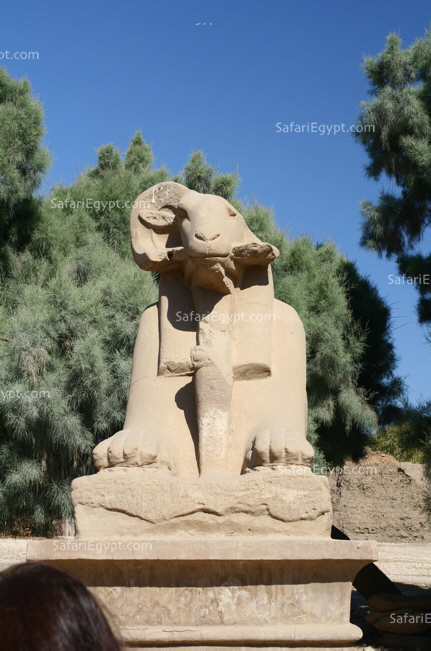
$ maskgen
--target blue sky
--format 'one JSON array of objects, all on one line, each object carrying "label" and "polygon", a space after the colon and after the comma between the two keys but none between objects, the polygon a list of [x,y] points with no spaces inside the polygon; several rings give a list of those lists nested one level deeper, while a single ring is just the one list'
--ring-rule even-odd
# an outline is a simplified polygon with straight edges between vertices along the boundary
[{"label": "blue sky", "polygon": [[415,319],[416,291],[410,286],[389,285],[388,275],[396,272],[395,265],[359,248],[360,227],[359,200],[376,198],[381,186],[364,178],[365,153],[349,134],[277,133],[276,123],[354,124],[360,102],[367,98],[367,85],[360,68],[364,53],[374,55],[383,49],[388,32],[398,32],[407,46],[431,24],[431,6],[428,1],[382,0],[375,1],[303,0],[124,0],[63,3],[14,0],[3,5],[0,29],[0,52],[39,52],[39,59],[1,60],[13,76],[27,75],[45,107],[47,133],[46,142],[54,157],[47,184],[72,181],[81,170],[95,162],[95,150],[102,144],[113,142],[124,152],[133,133],[140,128],[147,142],[152,142],[157,164],[164,162],[172,172],[180,171],[193,149],[204,149],[209,161],[223,171],[232,171],[238,166],[242,182],[238,195],[274,206],[277,221],[293,235],[307,233],[320,241],[325,237],[334,239],[340,248],[377,286],[392,307],[400,374],[406,378],[411,398],[430,397],[431,349]]}]

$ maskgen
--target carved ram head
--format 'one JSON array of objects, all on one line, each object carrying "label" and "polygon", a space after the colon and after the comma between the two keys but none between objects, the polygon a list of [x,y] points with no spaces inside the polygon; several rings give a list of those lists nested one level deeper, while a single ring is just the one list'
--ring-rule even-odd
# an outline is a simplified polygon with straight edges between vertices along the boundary
[{"label": "carved ram head", "polygon": [[185,279],[198,285],[211,287],[226,294],[233,290],[232,280],[240,276],[246,265],[269,265],[279,254],[278,250],[270,244],[261,242],[248,228],[243,218],[233,206],[223,198],[215,195],[198,193],[174,182],[162,182],[141,194],[134,203],[131,214],[131,237],[134,259],[141,268],[147,270],[166,271],[183,266]]}]

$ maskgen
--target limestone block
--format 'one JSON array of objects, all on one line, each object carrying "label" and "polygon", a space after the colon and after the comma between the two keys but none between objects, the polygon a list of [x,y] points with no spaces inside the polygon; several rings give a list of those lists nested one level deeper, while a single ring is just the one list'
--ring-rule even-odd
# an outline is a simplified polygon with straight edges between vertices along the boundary
[{"label": "limestone block", "polygon": [[135,539],[118,541],[113,546],[109,541],[69,540],[28,542],[27,560],[45,560],[74,574],[90,588],[110,613],[127,646],[144,649],[188,647],[190,651],[212,645],[238,650],[244,645],[250,648],[335,648],[353,645],[361,636],[360,629],[349,623],[351,583],[358,571],[377,557],[376,544],[364,542],[271,538],[220,538],[152,538],[145,546]]},{"label": "limestone block", "polygon": [[309,469],[303,468],[296,474],[293,466],[291,475],[275,471],[252,472],[241,476],[216,480],[178,477],[134,468],[107,469],[97,474],[76,479],[72,486],[72,499],[75,511],[78,538],[113,538],[114,531],[117,538],[171,536],[272,536],[329,538],[331,526],[331,504],[327,478],[312,474]]}]

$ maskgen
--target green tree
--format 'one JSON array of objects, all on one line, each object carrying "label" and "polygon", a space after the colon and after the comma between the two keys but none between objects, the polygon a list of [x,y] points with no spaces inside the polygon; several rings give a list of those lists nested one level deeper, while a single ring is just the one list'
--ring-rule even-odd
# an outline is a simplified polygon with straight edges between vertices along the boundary
[{"label": "green tree", "polygon": [[28,79],[16,80],[9,76],[5,69],[0,68],[0,275],[7,273],[10,265],[11,247],[21,247],[28,241],[39,215],[39,204],[34,195],[50,162],[50,157],[46,149],[40,146],[44,133],[42,105],[31,95],[31,87]]},{"label": "green tree", "polygon": [[141,131],[139,130],[133,137],[125,156],[125,168],[136,174],[144,174],[149,172],[153,161],[153,156],[151,147],[143,140]]},{"label": "green tree", "polygon": [[424,255],[418,248],[431,223],[431,32],[427,32],[424,38],[419,39],[409,48],[401,48],[401,39],[395,34],[388,35],[385,49],[376,57],[366,57],[364,64],[364,71],[370,83],[371,101],[363,102],[357,125],[356,140],[364,146],[369,158],[366,170],[368,177],[377,181],[383,177],[390,179],[399,189],[399,193],[382,191],[376,204],[368,200],[362,203],[362,246],[372,249],[382,256],[396,260],[399,273],[422,280],[414,284],[420,295],[417,309],[419,321],[424,324],[431,324],[431,254]]},{"label": "green tree", "polygon": [[[94,221],[84,209],[78,209],[71,213],[46,201],[32,239],[24,251],[14,253],[13,276],[6,278],[2,288],[0,310],[1,361],[0,376],[0,520],[5,531],[14,531],[17,516],[29,522],[34,533],[49,533],[53,518],[71,515],[70,482],[74,477],[92,472],[91,452],[96,442],[122,428],[131,367],[131,358],[140,315],[145,307],[156,299],[157,289],[150,274],[143,274],[130,260],[116,252],[97,229]],[[64,197],[64,189],[54,190],[52,198]]]},{"label": "green tree", "polygon": [[357,383],[366,390],[369,404],[375,409],[378,415],[379,425],[386,425],[399,419],[402,411],[401,401],[405,391],[405,387],[400,377],[396,375],[397,359],[393,340],[391,312],[388,304],[381,297],[376,286],[368,278],[360,274],[355,264],[348,260],[343,261],[343,272],[349,300],[349,305],[355,320],[359,325],[364,337],[364,348],[361,359]]},{"label": "green tree", "polygon": [[235,173],[219,174],[216,167],[212,167],[206,160],[205,155],[202,151],[193,151],[182,173],[175,178],[176,181],[182,183],[191,189],[201,193],[212,193],[221,196],[230,201],[234,199],[240,180],[236,172]]}]

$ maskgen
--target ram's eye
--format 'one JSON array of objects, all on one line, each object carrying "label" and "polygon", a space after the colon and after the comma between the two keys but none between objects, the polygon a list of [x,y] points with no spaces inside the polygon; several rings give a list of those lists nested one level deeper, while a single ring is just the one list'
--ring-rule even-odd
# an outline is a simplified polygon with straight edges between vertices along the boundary
[{"label": "ram's eye", "polygon": [[187,218],[188,218],[188,216],[187,211],[183,208],[182,207],[178,207],[177,212],[178,216],[181,220]]},{"label": "ram's eye", "polygon": [[235,217],[238,215],[237,211],[235,210],[231,207],[229,207],[228,210],[230,216]]}]

